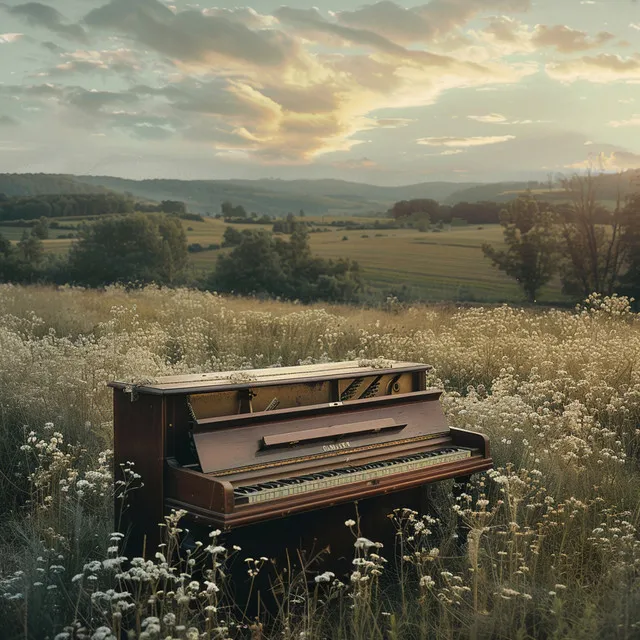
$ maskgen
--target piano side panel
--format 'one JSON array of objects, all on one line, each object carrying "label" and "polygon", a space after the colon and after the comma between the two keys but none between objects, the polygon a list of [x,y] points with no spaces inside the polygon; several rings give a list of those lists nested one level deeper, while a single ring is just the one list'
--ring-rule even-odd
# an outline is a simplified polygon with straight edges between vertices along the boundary
[{"label": "piano side panel", "polygon": [[194,506],[209,512],[220,513],[229,513],[233,511],[234,505],[233,487],[231,483],[208,476],[201,473],[170,464],[166,467],[165,488],[165,498]]},{"label": "piano side panel", "polygon": [[453,444],[458,446],[474,448],[479,450],[485,458],[490,458],[490,445],[488,436],[485,434],[479,433],[457,428],[451,428],[450,431]]},{"label": "piano side panel", "polygon": [[164,510],[163,501],[163,474],[165,450],[164,415],[164,402],[163,397],[141,394],[132,403],[130,394],[114,389],[114,476],[116,480],[124,480],[121,465],[134,462],[133,470],[141,476],[142,488],[136,488],[129,493],[126,501],[128,505],[120,515],[121,501],[117,497],[120,492],[116,486],[115,511],[115,530],[124,532],[127,537],[125,553],[128,557],[140,556],[144,551],[147,557],[152,556],[159,541],[159,531],[158,524],[163,522]]}]

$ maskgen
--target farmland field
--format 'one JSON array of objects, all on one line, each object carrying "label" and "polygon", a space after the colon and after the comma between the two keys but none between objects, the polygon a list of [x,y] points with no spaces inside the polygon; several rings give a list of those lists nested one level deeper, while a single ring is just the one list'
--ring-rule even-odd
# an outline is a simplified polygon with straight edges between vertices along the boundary
[{"label": "farmland field", "polygon": [[[406,284],[415,298],[425,300],[458,300],[492,302],[523,300],[516,282],[494,268],[482,254],[481,246],[484,242],[501,245],[502,235],[500,225],[486,225],[482,227],[467,226],[446,228],[442,231],[422,233],[416,230],[349,230],[326,227],[328,231],[310,234],[310,242],[313,252],[319,256],[334,259],[347,257],[358,261],[368,284],[377,290],[394,291]],[[222,221],[209,218],[203,222],[183,221],[189,243],[198,243],[204,246],[221,243],[226,224]],[[197,271],[214,270],[219,250],[191,254],[192,263]],[[56,235],[70,232],[52,230],[52,239],[44,242],[47,251],[61,253],[67,251],[72,241],[68,239],[55,239]],[[557,280],[541,291],[541,302],[565,302]],[[350,220],[357,223],[373,223],[381,219],[320,217],[309,216],[305,219],[320,225],[336,220]],[[16,242],[22,236],[23,228],[0,227],[0,232]],[[270,225],[232,225],[237,229],[271,229]],[[79,224],[76,220],[63,224]]]},{"label": "farmland field", "polygon": [[[511,307],[456,309],[451,306],[412,306],[389,312],[351,308],[310,306],[227,298],[204,292],[150,288],[129,293],[115,286],[102,292],[65,287],[57,289],[1,285],[0,290],[0,610],[3,638],[116,639],[130,632],[140,638],[273,639],[477,639],[634,640],[640,633],[640,323],[625,299],[593,297],[577,311],[529,311]],[[378,358],[426,362],[436,367],[428,384],[444,387],[443,405],[450,425],[482,431],[490,437],[495,470],[478,476],[457,501],[451,496],[451,483],[442,483],[432,497],[438,516],[397,511],[389,524],[399,531],[397,548],[376,548],[376,531],[358,531],[354,524],[354,569],[347,575],[326,574],[320,565],[280,592],[281,611],[267,628],[243,615],[243,603],[233,600],[225,568],[234,560],[258,571],[273,571],[267,559],[245,559],[242,550],[232,550],[220,532],[202,541],[203,560],[213,569],[204,578],[176,552],[177,524],[169,522],[166,546],[128,564],[119,554],[121,539],[113,524],[112,409],[109,379],[137,381],[163,375],[355,359],[369,365]],[[459,523],[469,529],[466,543],[456,538]],[[313,575],[312,588],[300,587]]]}]

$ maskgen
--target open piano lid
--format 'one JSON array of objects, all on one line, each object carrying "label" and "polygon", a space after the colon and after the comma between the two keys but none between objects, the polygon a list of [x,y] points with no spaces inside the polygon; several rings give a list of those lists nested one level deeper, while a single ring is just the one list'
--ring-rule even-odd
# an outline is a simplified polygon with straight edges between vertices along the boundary
[{"label": "open piano lid", "polygon": [[307,460],[316,460],[338,456],[349,456],[398,443],[427,440],[449,434],[449,430],[439,400],[441,390],[430,390],[351,401],[226,416],[196,419],[193,424],[193,438],[202,472],[221,475],[243,471],[277,466]]},{"label": "open piano lid", "polygon": [[342,379],[352,377],[393,374],[408,372],[428,371],[432,368],[427,364],[385,360],[349,361],[257,369],[168,376],[161,377],[143,383],[133,384],[131,382],[111,381],[108,386],[129,391],[133,386],[139,392],[154,395],[172,395],[195,394],[249,388],[291,384],[302,382],[310,383]]}]

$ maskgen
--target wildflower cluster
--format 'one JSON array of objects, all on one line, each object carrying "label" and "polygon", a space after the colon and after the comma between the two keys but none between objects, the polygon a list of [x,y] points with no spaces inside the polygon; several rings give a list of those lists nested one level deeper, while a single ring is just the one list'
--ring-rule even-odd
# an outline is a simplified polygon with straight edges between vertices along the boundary
[{"label": "wildflower cluster", "polygon": [[[389,359],[431,363],[428,384],[446,388],[442,400],[450,425],[488,433],[496,468],[453,493],[450,483],[440,488],[421,513],[399,507],[390,515],[397,532],[395,548],[378,548],[378,531],[360,531],[356,521],[346,521],[353,534],[353,566],[345,576],[321,565],[297,581],[290,577],[276,625],[280,637],[427,637],[638,637],[640,620],[640,326],[627,298],[592,296],[574,311],[527,311],[506,306],[465,309],[406,307],[390,301],[386,310],[331,309],[224,298],[210,293],[150,287],[132,292],[114,286],[101,293],[66,287],[56,290],[0,285],[0,456],[5,484],[1,487],[0,506],[7,522],[0,559],[0,617],[13,629],[28,629],[33,637],[105,638],[118,637],[224,638],[265,637],[267,631],[245,617],[227,597],[228,563],[240,550],[228,549],[219,531],[185,549],[180,513],[163,522],[166,541],[153,558],[123,559],[121,536],[112,532],[114,496],[120,508],[127,508],[127,495],[143,482],[133,465],[122,466],[113,492],[111,444],[111,391],[105,384],[115,378],[134,383],[168,374],[198,373],[351,359],[379,367]],[[246,579],[256,580],[273,568],[268,558],[236,558]]]}]

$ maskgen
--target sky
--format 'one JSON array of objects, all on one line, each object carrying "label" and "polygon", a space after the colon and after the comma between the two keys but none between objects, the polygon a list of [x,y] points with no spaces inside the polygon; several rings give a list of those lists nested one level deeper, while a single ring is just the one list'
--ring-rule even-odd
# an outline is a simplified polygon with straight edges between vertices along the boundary
[{"label": "sky", "polygon": [[578,172],[589,166],[612,172],[640,166],[640,0],[431,0],[418,5],[400,0],[364,4],[355,0],[297,0],[286,6],[262,0],[241,7],[232,2],[205,0],[200,4],[177,0],[49,0],[45,2],[0,1],[0,172],[49,172],[145,178],[212,179],[245,178],[301,179],[334,178],[383,185],[398,185],[437,180],[462,182],[543,179],[550,174]]}]

